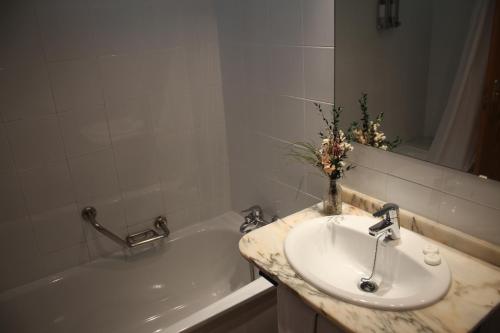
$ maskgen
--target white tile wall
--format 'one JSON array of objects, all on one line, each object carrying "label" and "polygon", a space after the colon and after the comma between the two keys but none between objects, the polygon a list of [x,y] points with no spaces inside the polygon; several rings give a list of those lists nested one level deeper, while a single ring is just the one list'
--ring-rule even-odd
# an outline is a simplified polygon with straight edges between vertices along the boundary
[{"label": "white tile wall", "polygon": [[49,63],[49,70],[56,107],[58,111],[69,111],[89,106],[91,107],[102,106],[104,103],[99,75],[99,71],[98,62],[93,59],[79,59],[77,60]]},{"label": "white tile wall", "polygon": [[315,1],[296,0],[292,1],[272,0],[250,1],[237,1],[217,0],[218,18],[220,35],[224,98],[228,133],[229,161],[231,176],[231,190],[233,207],[238,210],[259,203],[270,212],[285,215],[316,202],[322,196],[318,179],[309,176],[307,168],[287,157],[291,143],[311,138],[318,129],[318,122],[314,120],[318,115],[312,106],[312,100],[329,102],[333,101],[333,67],[334,61],[333,36],[333,0]]},{"label": "white tile wall", "polygon": [[45,52],[47,61],[58,61],[72,59],[79,59],[89,57],[96,55],[96,51],[94,38],[95,30],[93,24],[93,17],[86,2],[78,1],[52,0],[46,1],[36,1],[36,10],[39,24],[39,28],[41,32],[43,48]]},{"label": "white tile wall", "polygon": [[276,94],[299,97],[304,97],[304,83],[303,76],[304,51],[302,47],[290,46],[273,46],[271,50],[271,61],[273,84],[273,90]]},{"label": "white tile wall", "polygon": [[442,188],[445,193],[448,193],[470,201],[484,205],[495,209],[500,210],[500,183],[495,181],[479,178],[473,175],[448,169],[444,169],[443,176]]},{"label": "white tile wall", "polygon": [[64,146],[57,116],[52,115],[34,119],[9,122],[5,124],[9,140],[12,148],[15,164],[18,169],[22,170],[41,167],[50,162],[59,162],[65,159]]},{"label": "white tile wall", "polygon": [[241,10],[246,13],[243,24],[242,33],[250,43],[262,44],[270,41],[269,31],[270,19],[270,1],[266,0],[255,0],[253,1],[246,1],[241,3]]},{"label": "white tile wall", "polygon": [[307,0],[303,2],[303,14],[304,36],[304,45],[329,46],[334,46],[334,1],[328,0]]},{"label": "white tile wall", "polygon": [[[333,100],[334,84],[334,0],[283,1],[279,0],[246,1],[242,0],[217,0],[218,18],[221,41],[221,53],[228,138],[232,201],[235,209],[245,208],[259,202],[270,212],[289,213],[300,209],[312,199],[319,200],[325,189],[325,180],[312,169],[298,165],[286,157],[291,142],[317,139],[317,132],[324,127],[312,101],[321,101],[325,111]],[[424,162],[363,146],[357,145],[349,160],[357,166],[342,179],[345,185],[383,200],[396,202],[404,208],[493,243],[500,244],[500,183],[487,180]],[[350,121],[355,118],[346,111],[342,118]]]},{"label": "white tile wall", "polygon": [[0,68],[43,62],[44,58],[43,50],[40,40],[40,29],[37,23],[37,18],[35,9],[32,4],[21,1],[10,1],[1,3],[4,5],[0,14],[0,20],[2,27],[0,30],[0,45],[2,45],[2,52],[0,52]]},{"label": "white tile wall", "polygon": [[[120,141],[119,137],[126,137],[132,135],[137,132],[152,132],[152,118],[150,110],[150,106],[146,98],[141,97],[139,98],[133,98],[114,101],[110,101],[107,107],[107,112],[111,136],[114,141]],[[165,117],[170,117],[170,114],[164,115],[164,110],[158,111]]]},{"label": "white tile wall", "polygon": [[154,46],[158,48],[177,46],[182,44],[183,31],[185,27],[183,23],[186,17],[183,13],[182,3],[179,1],[152,0],[153,12],[153,28],[155,40]]},{"label": "white tile wall", "polygon": [[1,236],[0,249],[0,261],[9,269],[4,269],[0,277],[0,284],[5,288],[10,286],[14,286],[26,283],[40,276],[42,264],[39,260],[35,237],[31,223],[28,218],[20,218],[5,222],[0,224],[0,232]]},{"label": "white tile wall", "polygon": [[172,231],[230,209],[229,177],[216,19],[211,0],[184,1],[60,0],[7,0],[0,13],[0,185],[1,234],[0,263],[9,271],[0,278],[0,291],[97,258],[120,248],[97,233],[80,218],[80,210],[88,204],[97,207],[99,221],[120,235],[151,224],[154,217],[165,213],[170,220]]},{"label": "white tile wall", "polygon": [[4,171],[5,170],[11,170],[13,167],[13,163],[12,156],[8,140],[3,122],[1,125],[0,123],[0,170]]},{"label": "white tile wall", "polygon": [[15,120],[24,119],[37,116],[53,114],[55,110],[50,84],[47,67],[39,63],[33,63],[20,66],[7,66],[0,69],[0,98],[1,112],[3,119],[8,121]]},{"label": "white tile wall", "polygon": [[274,111],[272,99],[278,97],[270,94],[269,89],[268,91],[260,93],[249,94],[248,110],[251,110],[248,115],[249,117],[248,121],[249,127],[254,128],[257,132],[271,136],[273,135],[274,127],[273,122],[275,118],[274,115]]},{"label": "white tile wall", "polygon": [[145,96],[145,89],[143,73],[143,67],[142,56],[135,54],[124,54],[120,55],[114,55],[104,56],[99,59],[102,76],[105,98],[110,101],[118,101],[135,97],[141,97]]},{"label": "white tile wall", "polygon": [[290,45],[303,45],[302,13],[302,0],[270,0],[270,30],[271,40],[273,44]]},{"label": "white tile wall", "polygon": [[95,21],[95,32],[97,47],[100,54],[115,54],[135,52],[147,49],[154,47],[154,38],[155,34],[154,23],[154,10],[150,2],[110,0],[112,1],[94,1],[90,8],[92,17]]},{"label": "white tile wall", "polygon": [[56,164],[47,164],[43,166],[20,172],[19,174],[22,183],[22,187],[30,214],[36,214],[72,203],[75,200],[70,172],[66,162],[64,161]]},{"label": "white tile wall", "polygon": [[83,228],[83,224],[80,217],[80,213],[76,204],[72,204],[65,206],[56,208],[56,209],[37,214],[31,216],[31,219],[37,243],[38,250],[41,255],[72,247],[76,244],[84,243],[85,240]]},{"label": "white tile wall", "polygon": [[108,128],[108,124],[106,117],[105,109],[101,107],[93,108],[88,107],[72,112],[61,113],[59,116],[62,135],[67,155],[71,157],[99,151],[110,147],[111,143],[110,134]]},{"label": "white tile wall", "polygon": [[455,196],[445,194],[441,196],[439,216],[439,221],[452,227],[463,231],[479,238],[498,244],[500,243],[498,227],[500,211],[495,209],[479,205],[471,201],[459,198]]},{"label": "white tile wall", "polygon": [[304,76],[305,94],[306,98],[314,100],[332,103],[334,93],[332,88],[334,81],[334,52],[333,48],[324,47],[320,48],[314,48],[310,47],[304,49]]},{"label": "white tile wall", "polygon": [[[160,183],[155,183],[155,184],[132,191],[124,192],[123,199],[126,218],[129,226],[140,222],[152,220],[159,215],[165,215],[166,211],[165,211]],[[174,211],[179,210],[183,207],[175,207]]]},{"label": "white tile wall", "polygon": [[155,139],[153,134],[148,132],[140,132],[127,136],[118,138],[113,144],[115,152],[116,162],[116,166],[120,183],[122,189],[127,191],[157,183],[159,182],[159,172],[156,153]]},{"label": "white tile wall", "polygon": [[272,118],[271,123],[272,127],[271,136],[290,142],[302,141],[304,137],[304,108],[305,102],[300,99],[277,95],[274,94],[272,104]]},{"label": "white tile wall", "polygon": [[387,200],[387,176],[372,169],[366,168],[361,165],[358,165],[347,173],[341,183],[349,187],[354,189],[363,188],[363,193],[378,198],[382,200]]},{"label": "white tile wall", "polygon": [[271,88],[270,84],[271,66],[271,49],[268,45],[256,44],[244,45],[245,67],[248,83],[249,89],[257,93],[267,93]]},{"label": "white tile wall", "polygon": [[115,196],[120,192],[115,167],[113,151],[109,149],[80,156],[69,160],[69,165],[73,182],[76,197],[79,202],[85,202],[101,198],[105,198]]},{"label": "white tile wall", "polygon": [[0,184],[2,184],[2,190],[0,194],[0,208],[4,217],[5,215],[4,221],[8,221],[16,219],[22,217],[26,215],[26,207],[24,197],[21,188],[19,180],[17,175],[14,171],[10,170],[4,170],[0,172]]}]

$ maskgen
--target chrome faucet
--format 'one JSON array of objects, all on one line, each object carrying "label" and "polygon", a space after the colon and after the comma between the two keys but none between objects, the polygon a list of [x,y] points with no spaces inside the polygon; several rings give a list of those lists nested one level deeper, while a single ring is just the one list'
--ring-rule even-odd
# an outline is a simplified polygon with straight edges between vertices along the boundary
[{"label": "chrome faucet", "polygon": [[279,218],[276,216],[272,216],[271,222],[265,221],[263,211],[261,207],[257,205],[251,207],[242,211],[242,213],[249,213],[243,218],[245,219],[244,223],[240,227],[240,233],[247,233],[253,230],[268,224],[277,220]]},{"label": "chrome faucet", "polygon": [[386,235],[386,239],[396,240],[401,238],[400,237],[399,208],[398,205],[391,203],[387,203],[379,210],[372,214],[375,217],[383,217],[382,221],[370,227],[369,228],[369,234],[373,236],[377,236],[383,233],[387,234]]}]

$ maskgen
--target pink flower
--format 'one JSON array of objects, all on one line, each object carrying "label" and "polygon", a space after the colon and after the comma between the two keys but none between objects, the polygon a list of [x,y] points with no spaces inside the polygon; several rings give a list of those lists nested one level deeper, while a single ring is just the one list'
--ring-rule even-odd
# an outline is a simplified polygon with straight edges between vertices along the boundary
[{"label": "pink flower", "polygon": [[331,175],[335,170],[335,166],[334,166],[330,164],[331,165],[325,166],[324,166],[323,170],[329,175]]}]

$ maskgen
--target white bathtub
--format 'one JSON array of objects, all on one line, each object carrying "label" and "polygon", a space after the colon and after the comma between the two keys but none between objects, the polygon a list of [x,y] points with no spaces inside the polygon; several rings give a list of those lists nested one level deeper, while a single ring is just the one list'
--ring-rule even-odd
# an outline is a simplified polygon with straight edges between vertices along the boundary
[{"label": "white bathtub", "polygon": [[121,253],[89,263],[5,292],[0,295],[0,333],[47,332],[97,333],[102,332],[181,332],[237,304],[266,291],[272,286],[261,278],[251,283],[249,264],[241,258],[238,249],[239,233],[238,229],[243,219],[237,214],[231,212],[174,233],[161,245],[143,252],[125,256]]}]

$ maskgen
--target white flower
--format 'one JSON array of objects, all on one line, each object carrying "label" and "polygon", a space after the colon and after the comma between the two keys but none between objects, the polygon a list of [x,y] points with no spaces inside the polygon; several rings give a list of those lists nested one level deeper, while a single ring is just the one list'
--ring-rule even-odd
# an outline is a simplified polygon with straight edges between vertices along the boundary
[{"label": "white flower", "polygon": [[376,132],[375,136],[374,137],[374,141],[378,142],[382,142],[386,138],[383,132]]}]

